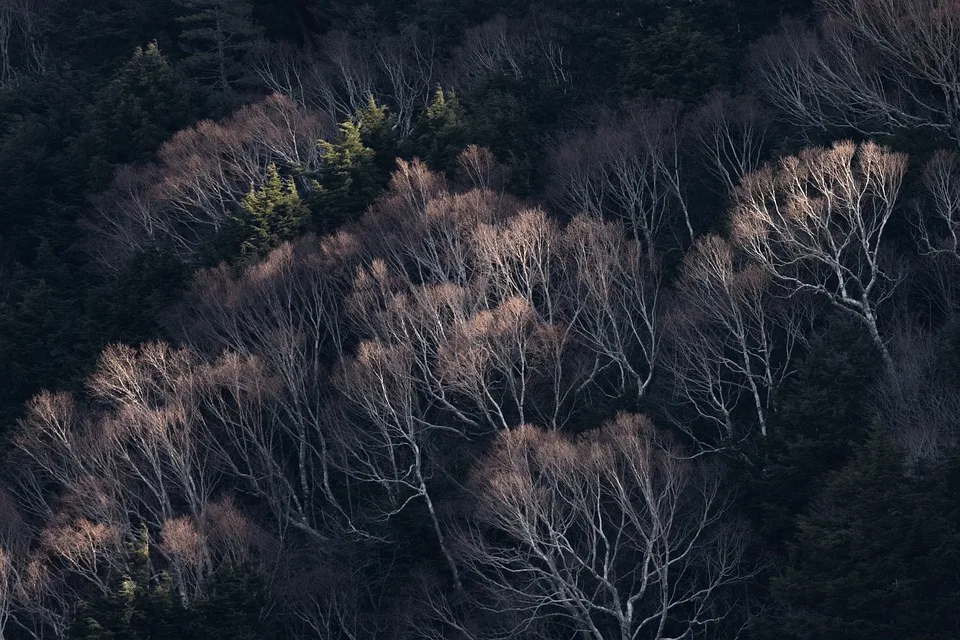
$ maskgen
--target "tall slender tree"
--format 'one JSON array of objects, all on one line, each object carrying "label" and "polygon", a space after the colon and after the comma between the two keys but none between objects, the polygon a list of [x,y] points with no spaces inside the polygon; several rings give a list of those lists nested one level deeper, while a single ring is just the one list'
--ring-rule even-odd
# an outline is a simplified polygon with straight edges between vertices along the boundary
[{"label": "tall slender tree", "polygon": [[188,54],[187,63],[198,80],[212,85],[225,93],[230,93],[245,75],[242,63],[244,56],[250,51],[261,36],[262,28],[254,22],[252,15],[252,3],[248,0],[176,0],[185,13],[178,20],[183,26],[179,39],[180,47]]}]

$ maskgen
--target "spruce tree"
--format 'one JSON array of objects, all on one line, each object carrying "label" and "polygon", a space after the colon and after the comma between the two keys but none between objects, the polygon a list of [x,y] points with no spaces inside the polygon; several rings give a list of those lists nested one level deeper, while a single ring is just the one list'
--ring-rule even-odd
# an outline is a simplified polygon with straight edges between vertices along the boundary
[{"label": "spruce tree", "polygon": [[185,13],[178,19],[183,27],[178,40],[181,48],[187,55],[185,63],[197,80],[210,85],[227,94],[231,93],[245,76],[243,62],[246,55],[255,46],[263,31],[254,21],[252,3],[248,0],[176,0]]},{"label": "spruce tree", "polygon": [[798,521],[800,533],[786,570],[774,580],[774,593],[780,607],[760,625],[759,638],[850,639],[896,638],[903,640],[954,639],[960,631],[960,611],[956,606],[960,593],[960,503],[956,491],[960,477],[960,458],[957,454],[925,471],[912,470],[905,467],[901,452],[886,433],[876,433],[848,466],[831,478],[822,497]]},{"label": "spruce tree", "polygon": [[138,47],[129,61],[116,73],[114,78],[97,97],[89,111],[88,124],[80,140],[79,154],[88,158],[90,190],[95,192],[105,188],[116,165],[149,160],[162,143],[180,129],[191,124],[205,113],[205,100],[201,89],[172,67],[155,42],[143,47]]},{"label": "spruce tree", "polygon": [[239,220],[245,238],[241,243],[241,253],[245,255],[263,255],[283,242],[297,237],[304,229],[309,219],[309,210],[302,201],[292,178],[282,178],[276,165],[269,164],[265,181],[259,188],[253,188],[243,201],[243,213]]},{"label": "spruce tree", "polygon": [[[375,199],[387,180],[382,170],[378,170],[375,151],[364,143],[362,132],[363,120],[358,122],[346,121],[340,125],[341,138],[334,142],[320,140],[319,146],[324,162],[314,181],[314,192],[310,204],[317,231],[328,232],[349,221],[357,219]],[[367,116],[372,126],[381,121],[377,112],[372,112]]]},{"label": "spruce tree", "polygon": [[455,166],[456,157],[469,144],[465,123],[465,112],[455,91],[446,92],[439,86],[435,92],[430,104],[418,123],[413,135],[411,155],[421,156],[435,170],[446,170]]},{"label": "spruce tree", "polygon": [[71,640],[187,640],[192,626],[191,612],[180,603],[174,591],[172,583],[167,574],[154,575],[150,554],[150,543],[147,531],[144,526],[128,546],[127,571],[120,578],[109,596],[102,596],[81,604],[78,609],[68,636]]}]

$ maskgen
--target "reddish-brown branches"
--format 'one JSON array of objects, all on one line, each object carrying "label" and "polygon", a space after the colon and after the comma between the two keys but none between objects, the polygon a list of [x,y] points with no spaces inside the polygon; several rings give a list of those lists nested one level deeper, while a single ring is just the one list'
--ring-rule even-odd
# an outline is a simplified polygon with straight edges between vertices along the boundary
[{"label": "reddish-brown branches", "polygon": [[92,232],[91,249],[105,268],[118,270],[126,260],[147,248],[164,247],[187,260],[228,221],[251,186],[262,181],[271,163],[308,169],[316,168],[320,160],[316,143],[319,138],[332,133],[332,122],[280,95],[273,95],[262,102],[246,106],[221,123],[205,121],[178,133],[161,147],[155,165],[122,167],[118,170],[111,188],[99,197],[87,222]]},{"label": "reddish-brown branches", "polygon": [[525,631],[547,619],[559,620],[573,632],[598,640],[614,637],[629,640],[640,635],[662,639],[667,628],[691,630],[719,622],[712,601],[747,575],[742,560],[744,541],[740,528],[724,522],[725,503],[719,492],[718,477],[681,459],[676,449],[659,436],[644,417],[621,415],[615,421],[576,440],[527,426],[500,435],[492,452],[479,466],[472,481],[476,497],[476,527],[460,532],[457,548],[460,559],[488,593],[481,605],[509,614],[501,620],[515,620],[518,627],[504,630],[505,636]]},{"label": "reddish-brown branches", "polygon": [[829,148],[811,148],[781,161],[777,167],[768,167],[747,177],[737,193],[733,219],[733,242],[769,274],[789,295],[810,292],[822,296],[837,308],[851,314],[864,324],[888,365],[892,362],[878,326],[877,308],[890,294],[899,279],[885,261],[884,234],[895,208],[906,167],[906,157],[873,144],[855,145],[846,141]]}]

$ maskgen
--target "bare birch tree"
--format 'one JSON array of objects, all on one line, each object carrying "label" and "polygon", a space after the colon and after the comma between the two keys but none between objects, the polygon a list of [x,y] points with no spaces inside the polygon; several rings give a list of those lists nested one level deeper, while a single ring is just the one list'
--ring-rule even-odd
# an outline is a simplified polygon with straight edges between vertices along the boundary
[{"label": "bare birch tree", "polygon": [[718,478],[708,470],[693,467],[640,416],[621,415],[614,421],[575,440],[527,426],[500,435],[491,454],[478,466],[473,481],[476,525],[461,532],[456,543],[457,557],[488,594],[480,601],[493,610],[520,614],[511,638],[531,631],[536,623],[552,619],[579,636],[596,639],[685,638],[721,623],[732,611],[722,599],[724,590],[749,576],[743,557],[745,541],[742,528],[725,521],[726,502],[719,492]]},{"label": "bare birch tree", "polygon": [[678,225],[685,229],[688,242],[694,235],[688,209],[680,155],[680,112],[676,105],[663,103],[658,105],[633,107],[623,116],[603,124],[595,131],[575,137],[559,148],[554,158],[557,199],[571,214],[612,215],[622,217],[651,256],[663,251],[663,234]]},{"label": "bare birch tree", "polygon": [[894,0],[821,0],[823,16],[815,32],[794,21],[787,21],[779,33],[764,40],[756,50],[754,58],[761,89],[784,117],[802,129],[824,130],[848,127],[867,135],[893,132],[899,129],[928,128],[958,139],[960,135],[960,64],[953,45],[960,25],[960,12],[954,3],[944,0],[921,0],[914,2],[898,2]]},{"label": "bare birch tree", "polygon": [[637,241],[629,238],[618,224],[580,216],[569,223],[564,234],[564,251],[570,273],[566,282],[568,300],[572,301],[565,316],[579,338],[596,356],[602,369],[615,368],[619,382],[619,393],[625,394],[629,388],[639,396],[644,395],[652,382],[659,359],[662,336],[663,295],[660,268],[656,258],[648,257]]},{"label": "bare birch tree", "polygon": [[895,210],[906,165],[906,157],[871,143],[860,146],[845,141],[830,148],[812,148],[748,176],[737,193],[733,219],[733,242],[767,272],[779,286],[792,295],[809,292],[822,296],[833,305],[858,319],[868,331],[888,367],[893,364],[879,327],[877,310],[897,284],[899,276],[888,265],[884,235]]},{"label": "bare birch tree", "polygon": [[428,107],[437,74],[436,69],[437,61],[433,43],[429,36],[412,28],[398,37],[383,37],[374,46],[374,52],[379,63],[379,68],[386,81],[386,92],[396,117],[396,126],[402,138],[408,135],[413,131],[416,116]]},{"label": "bare birch tree", "polygon": [[924,168],[923,179],[927,197],[919,201],[914,222],[919,234],[920,248],[922,252],[933,257],[944,256],[960,259],[960,161],[954,152],[942,150],[935,152]]},{"label": "bare birch tree", "polygon": [[688,121],[697,152],[710,175],[723,187],[725,194],[732,194],[744,177],[760,168],[770,133],[771,121],[760,105],[751,96],[737,96],[716,92],[709,96],[703,106],[698,109]]},{"label": "bare birch tree", "polygon": [[877,409],[881,421],[912,461],[936,461],[955,446],[960,436],[960,401],[945,371],[949,366],[943,360],[942,342],[939,336],[928,333],[912,324],[904,322],[891,340],[891,351],[896,365],[895,369],[880,380],[875,392]]},{"label": "bare birch tree", "polygon": [[797,346],[803,341],[812,319],[809,307],[799,295],[791,300],[778,299],[768,274],[759,266],[750,264],[738,268],[732,247],[720,237],[708,236],[698,241],[686,257],[678,286],[679,294],[674,315],[670,372],[678,397],[692,407],[698,416],[717,423],[725,429],[728,437],[734,435],[732,413],[741,394],[745,393],[750,399],[761,435],[767,436],[768,419],[774,408],[776,391],[791,371],[791,359]]}]

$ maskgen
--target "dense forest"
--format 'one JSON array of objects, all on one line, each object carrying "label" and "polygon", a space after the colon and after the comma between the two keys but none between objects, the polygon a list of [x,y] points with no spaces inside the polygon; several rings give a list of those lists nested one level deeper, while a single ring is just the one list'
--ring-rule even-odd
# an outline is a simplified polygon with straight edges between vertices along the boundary
[{"label": "dense forest", "polygon": [[957,639],[960,631],[960,3],[950,0],[0,0],[0,640],[274,639],[379,640]]}]

